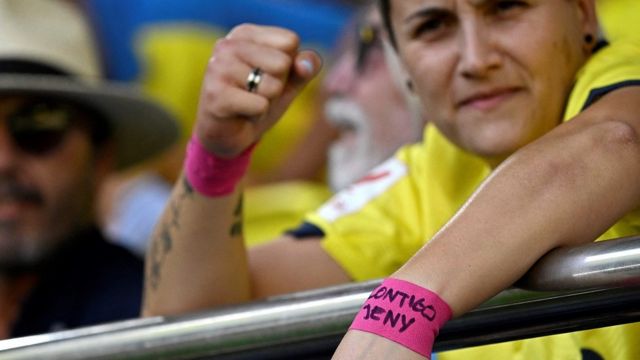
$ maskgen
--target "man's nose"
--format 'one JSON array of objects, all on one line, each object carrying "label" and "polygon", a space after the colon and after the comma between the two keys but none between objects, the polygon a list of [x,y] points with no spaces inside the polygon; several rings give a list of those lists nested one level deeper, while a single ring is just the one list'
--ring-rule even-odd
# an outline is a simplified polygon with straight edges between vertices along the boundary
[{"label": "man's nose", "polygon": [[324,87],[326,92],[329,96],[347,93],[356,80],[355,55],[349,53],[345,53],[340,56],[330,69],[324,80]]}]

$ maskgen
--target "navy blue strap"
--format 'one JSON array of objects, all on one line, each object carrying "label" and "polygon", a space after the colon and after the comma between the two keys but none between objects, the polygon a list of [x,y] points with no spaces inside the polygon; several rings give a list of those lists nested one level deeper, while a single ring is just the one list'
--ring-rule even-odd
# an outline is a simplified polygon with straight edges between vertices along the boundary
[{"label": "navy blue strap", "polygon": [[286,234],[291,235],[298,240],[303,240],[311,238],[321,238],[325,236],[324,232],[320,228],[313,224],[308,222],[303,222],[298,228],[286,231]]}]

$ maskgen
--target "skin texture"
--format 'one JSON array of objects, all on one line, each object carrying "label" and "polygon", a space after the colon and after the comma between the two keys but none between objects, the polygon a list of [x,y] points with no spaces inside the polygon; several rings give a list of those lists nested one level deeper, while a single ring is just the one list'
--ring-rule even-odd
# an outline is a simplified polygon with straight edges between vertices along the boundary
[{"label": "skin texture", "polygon": [[[434,291],[451,306],[455,317],[463,314],[513,283],[541,256],[555,247],[590,242],[640,203],[640,190],[633,180],[640,175],[640,147],[637,139],[640,128],[640,88],[623,88],[607,94],[571,121],[561,124],[563,106],[578,68],[588,59],[593,45],[583,42],[584,34],[595,34],[597,29],[592,0],[532,0],[528,1],[476,0],[392,0],[391,16],[399,55],[430,118],[456,144],[483,157],[495,170],[456,215],[411,259],[393,275]],[[286,238],[247,253],[237,230],[239,191],[222,198],[203,198],[181,180],[154,240],[157,250],[148,256],[145,314],[175,314],[218,305],[245,301],[253,298],[347,281],[348,277],[314,240],[296,242]],[[294,89],[317,72],[318,59],[312,53],[298,52],[296,36],[282,29],[250,26],[237,27],[215,51],[205,80],[196,132],[208,148],[220,156],[235,156],[261,136],[286,105],[290,95],[285,89]],[[417,359],[422,358],[393,342],[371,334],[350,330],[334,355],[338,359]],[[269,73],[255,95],[242,88],[248,72],[259,65]],[[312,72],[302,64],[303,58],[314,64]]]}]

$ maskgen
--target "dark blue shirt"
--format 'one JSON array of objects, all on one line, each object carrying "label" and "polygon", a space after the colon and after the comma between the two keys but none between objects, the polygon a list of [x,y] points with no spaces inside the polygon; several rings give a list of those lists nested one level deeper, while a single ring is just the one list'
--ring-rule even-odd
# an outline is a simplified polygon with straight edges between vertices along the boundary
[{"label": "dark blue shirt", "polygon": [[17,320],[14,324],[11,333],[11,337],[24,336],[138,317],[141,305],[143,276],[143,261],[123,248],[108,242],[96,228],[91,228],[75,236],[56,252],[38,270],[39,280],[24,302]]}]

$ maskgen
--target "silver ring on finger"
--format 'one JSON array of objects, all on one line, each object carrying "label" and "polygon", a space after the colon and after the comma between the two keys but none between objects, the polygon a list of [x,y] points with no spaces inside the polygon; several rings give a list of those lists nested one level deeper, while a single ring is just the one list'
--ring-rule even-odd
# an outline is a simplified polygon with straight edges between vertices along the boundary
[{"label": "silver ring on finger", "polygon": [[255,67],[249,74],[246,81],[246,87],[249,92],[254,93],[257,91],[259,85],[262,80],[262,71],[259,67]]}]

